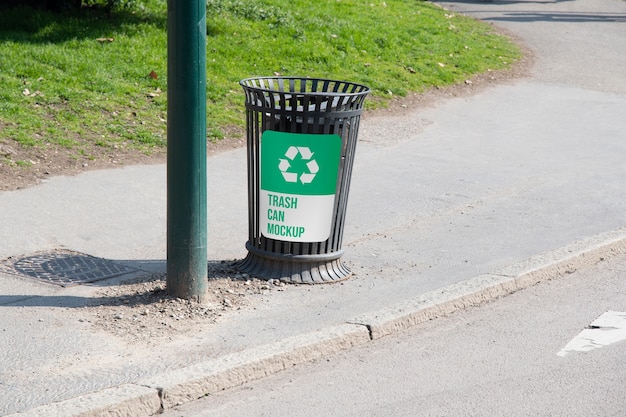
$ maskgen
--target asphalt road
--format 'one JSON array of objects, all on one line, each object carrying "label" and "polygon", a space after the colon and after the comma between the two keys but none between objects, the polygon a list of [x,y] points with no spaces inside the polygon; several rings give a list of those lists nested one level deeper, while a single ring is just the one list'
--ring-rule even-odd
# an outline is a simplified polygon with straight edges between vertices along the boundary
[{"label": "asphalt road", "polygon": [[[536,286],[483,306],[460,312],[449,317],[435,320],[403,334],[384,338],[360,348],[310,364],[300,366],[234,390],[211,396],[166,413],[162,417],[279,416],[513,416],[622,417],[626,415],[626,340],[587,351],[563,351],[569,342],[607,311],[622,312],[621,325],[626,324],[626,255],[621,255],[596,265]],[[605,336],[611,329],[600,330]]]}]

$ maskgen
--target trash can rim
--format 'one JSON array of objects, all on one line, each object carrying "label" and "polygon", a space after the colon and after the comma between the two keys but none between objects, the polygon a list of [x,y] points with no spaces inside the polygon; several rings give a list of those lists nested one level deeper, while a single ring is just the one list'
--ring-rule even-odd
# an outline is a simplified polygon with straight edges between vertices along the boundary
[{"label": "trash can rim", "polygon": [[[259,77],[251,77],[241,80],[239,83],[242,87],[264,92],[277,93],[316,95],[321,95],[326,96],[330,95],[351,96],[366,95],[371,92],[370,88],[363,84],[333,79],[312,77],[285,76],[261,76]],[[253,86],[245,83],[251,81],[256,81],[258,80],[298,80],[324,82],[341,83],[359,88],[359,91],[353,92],[317,91],[313,92],[309,91],[287,91],[258,86]]]}]

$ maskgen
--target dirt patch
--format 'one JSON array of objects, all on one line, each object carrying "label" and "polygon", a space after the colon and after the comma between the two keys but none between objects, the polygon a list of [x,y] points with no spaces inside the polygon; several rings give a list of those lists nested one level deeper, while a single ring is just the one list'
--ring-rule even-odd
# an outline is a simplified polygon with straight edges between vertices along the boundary
[{"label": "dirt patch", "polygon": [[236,271],[232,264],[225,263],[217,267],[210,267],[207,297],[200,303],[173,297],[167,294],[165,274],[146,274],[119,285],[103,288],[94,295],[94,301],[83,309],[83,321],[87,321],[97,328],[122,339],[129,344],[137,343],[155,345],[165,339],[170,340],[188,332],[196,327],[214,323],[227,314],[234,311],[251,305],[257,297],[277,291],[284,291],[287,285],[277,280],[266,281],[252,278]]}]

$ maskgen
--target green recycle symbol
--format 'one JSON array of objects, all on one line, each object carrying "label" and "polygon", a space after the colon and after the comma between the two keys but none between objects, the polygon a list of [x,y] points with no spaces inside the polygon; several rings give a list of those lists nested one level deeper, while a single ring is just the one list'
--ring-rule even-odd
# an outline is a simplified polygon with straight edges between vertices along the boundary
[{"label": "green recycle symbol", "polygon": [[[285,181],[291,183],[297,183],[299,179],[302,184],[308,184],[313,181],[319,169],[319,167],[315,159],[312,159],[313,153],[308,147],[302,147],[290,146],[284,155],[286,159],[279,158],[280,162],[278,166]],[[299,153],[301,158],[305,162],[308,172],[297,173],[288,171],[291,167],[291,160],[292,162]]]}]

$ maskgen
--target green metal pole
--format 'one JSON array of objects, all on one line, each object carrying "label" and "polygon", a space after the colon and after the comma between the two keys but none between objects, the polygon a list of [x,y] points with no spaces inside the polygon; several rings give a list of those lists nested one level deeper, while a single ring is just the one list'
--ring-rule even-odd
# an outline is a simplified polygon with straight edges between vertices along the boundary
[{"label": "green metal pole", "polygon": [[207,185],[206,160],[206,0],[168,0],[168,61],[167,186],[167,290],[170,295],[180,298],[201,301],[207,292],[208,283],[207,268]]}]

